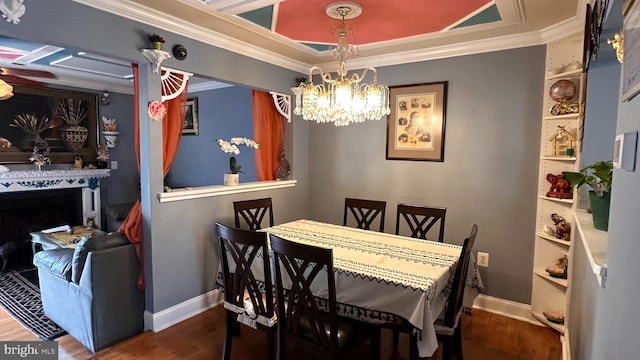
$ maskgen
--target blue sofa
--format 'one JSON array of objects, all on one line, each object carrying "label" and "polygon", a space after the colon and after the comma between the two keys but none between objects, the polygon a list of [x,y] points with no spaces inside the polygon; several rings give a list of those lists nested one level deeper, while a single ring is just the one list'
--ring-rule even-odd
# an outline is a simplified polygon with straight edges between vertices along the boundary
[{"label": "blue sofa", "polygon": [[75,249],[63,248],[40,251],[34,257],[34,263],[37,267],[43,304],[45,315],[55,322],[92,352],[96,352],[117,342],[137,334],[143,331],[144,292],[137,287],[137,280],[141,267],[136,255],[134,246],[120,233],[107,233],[97,230],[92,235],[81,239]]}]

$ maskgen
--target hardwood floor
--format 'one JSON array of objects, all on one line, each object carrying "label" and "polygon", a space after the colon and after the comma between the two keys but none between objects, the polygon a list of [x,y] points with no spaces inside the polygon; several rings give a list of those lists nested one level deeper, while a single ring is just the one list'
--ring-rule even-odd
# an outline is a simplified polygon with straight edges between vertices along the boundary
[{"label": "hardwood floor", "polygon": [[[222,306],[218,306],[160,332],[156,333],[148,331],[94,354],[90,353],[69,334],[55,340],[59,342],[59,359],[111,359],[115,360],[132,359],[173,359],[177,360],[220,359],[224,333],[224,312]],[[560,360],[562,351],[558,333],[553,330],[478,310],[473,310],[472,315],[463,316],[463,333],[464,355],[466,360],[528,360]],[[232,360],[248,360],[261,359],[266,347],[264,334],[246,327],[242,327],[241,335],[233,341]],[[23,327],[0,308],[0,340],[39,340],[34,335]],[[391,331],[384,330],[382,336],[381,351],[383,360],[395,360],[408,359],[408,336],[401,335],[399,353],[393,353],[391,349]],[[353,358],[368,358],[368,347],[361,350],[362,354],[354,354]],[[441,359],[440,350],[430,359]],[[292,353],[289,359],[298,359],[303,358]]]}]

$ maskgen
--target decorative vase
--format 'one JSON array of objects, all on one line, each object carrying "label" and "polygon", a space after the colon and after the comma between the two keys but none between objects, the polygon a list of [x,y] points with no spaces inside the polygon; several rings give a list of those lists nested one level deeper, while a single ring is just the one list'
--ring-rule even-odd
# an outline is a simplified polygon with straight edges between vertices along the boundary
[{"label": "decorative vase", "polygon": [[239,174],[237,173],[234,174],[230,173],[225,173],[224,176],[224,185],[229,186],[234,186],[239,185]]},{"label": "decorative vase", "polygon": [[592,212],[594,227],[599,230],[608,231],[608,226],[610,203],[610,193],[605,192],[603,197],[598,197],[594,191],[590,191],[589,194],[590,201]]},{"label": "decorative vase", "polygon": [[106,160],[96,160],[96,167],[99,169],[106,169],[108,165]]},{"label": "decorative vase", "polygon": [[79,152],[84,146],[88,137],[89,132],[87,128],[83,126],[68,126],[60,130],[63,140],[67,146],[69,150],[75,152]]},{"label": "decorative vase", "polygon": [[161,42],[151,42],[152,48],[158,50],[162,50],[163,46],[163,43]]},{"label": "decorative vase", "polygon": [[105,139],[107,149],[108,148],[115,148],[115,147],[117,143],[117,139],[120,132],[116,131],[103,131],[103,135]]}]

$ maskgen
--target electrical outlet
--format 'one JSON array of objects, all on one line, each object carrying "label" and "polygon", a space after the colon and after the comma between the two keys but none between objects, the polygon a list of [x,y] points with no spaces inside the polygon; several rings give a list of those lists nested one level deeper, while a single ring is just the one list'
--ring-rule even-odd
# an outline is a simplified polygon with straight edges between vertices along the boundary
[{"label": "electrical outlet", "polygon": [[489,265],[489,253],[483,252],[478,252],[477,255],[477,265],[481,267],[488,267]]},{"label": "electrical outlet", "polygon": [[111,161],[111,169],[113,170],[117,170],[118,168],[118,162],[114,160],[115,161]]}]

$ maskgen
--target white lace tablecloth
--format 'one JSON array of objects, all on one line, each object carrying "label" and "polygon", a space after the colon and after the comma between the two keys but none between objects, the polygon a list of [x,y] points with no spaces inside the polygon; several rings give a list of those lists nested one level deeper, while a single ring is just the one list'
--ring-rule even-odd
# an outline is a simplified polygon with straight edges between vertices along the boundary
[{"label": "white lace tablecloth", "polygon": [[[450,285],[461,250],[461,246],[417,239],[306,220],[299,220],[264,229],[268,233],[296,242],[333,249],[334,267],[336,282],[337,301],[342,305],[355,308],[373,310],[364,316],[370,322],[385,322],[385,314],[392,314],[408,321],[418,332],[418,350],[421,357],[432,356],[438,346],[434,326],[434,321],[443,309],[450,289]],[[482,288],[482,283],[476,270],[475,262],[471,261],[467,284],[477,288]],[[312,289],[317,297],[326,297],[326,279]]]}]

